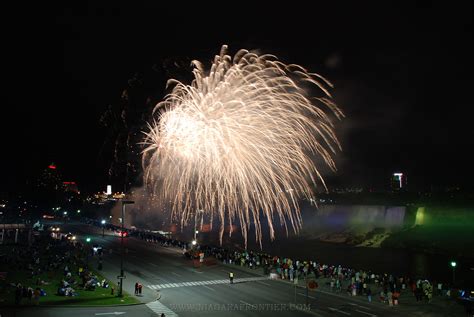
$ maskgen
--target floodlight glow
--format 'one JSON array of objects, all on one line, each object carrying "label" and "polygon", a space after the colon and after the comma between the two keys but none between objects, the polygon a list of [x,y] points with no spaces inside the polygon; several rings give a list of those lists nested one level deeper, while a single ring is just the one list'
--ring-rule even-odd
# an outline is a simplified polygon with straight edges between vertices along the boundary
[{"label": "floodlight glow", "polygon": [[399,187],[402,188],[402,183],[403,173],[395,173],[393,174],[396,178],[397,176],[397,178],[399,182]]}]

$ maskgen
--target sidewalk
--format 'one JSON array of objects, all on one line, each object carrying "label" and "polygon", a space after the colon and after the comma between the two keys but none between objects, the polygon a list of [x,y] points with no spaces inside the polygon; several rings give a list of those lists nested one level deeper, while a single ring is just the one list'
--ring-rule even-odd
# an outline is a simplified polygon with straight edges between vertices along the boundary
[{"label": "sidewalk", "polygon": [[[405,315],[413,315],[428,316],[432,313],[443,313],[444,316],[459,316],[463,314],[463,307],[447,297],[438,296],[434,296],[430,303],[426,302],[417,302],[411,290],[409,289],[402,290],[399,300],[399,305],[395,306],[389,306],[388,304],[380,302],[379,295],[382,290],[382,288],[369,283],[372,291],[372,301],[369,305],[375,305],[393,308],[394,309]],[[331,289],[330,284],[331,278],[326,278],[322,277],[315,279],[314,275],[310,275],[307,280],[314,280],[319,284],[315,292],[320,292],[357,301],[361,303],[369,304],[367,297],[363,295],[349,296],[346,291],[349,281],[343,281],[344,286],[339,293]],[[251,269],[247,267],[233,264],[225,264],[218,262],[226,267],[236,270],[240,270],[247,273],[264,276],[263,272],[263,268],[259,268]],[[297,287],[302,288],[306,288],[305,279],[299,279]],[[294,285],[294,283],[288,280],[276,279],[280,282]]]}]

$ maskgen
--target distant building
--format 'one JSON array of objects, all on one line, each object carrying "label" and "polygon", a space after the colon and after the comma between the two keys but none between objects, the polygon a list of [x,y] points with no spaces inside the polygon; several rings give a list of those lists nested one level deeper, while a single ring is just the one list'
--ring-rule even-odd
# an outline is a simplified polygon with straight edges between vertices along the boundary
[{"label": "distant building", "polygon": [[46,168],[45,168],[43,172],[39,178],[37,183],[38,187],[44,190],[51,191],[62,191],[63,187],[62,178],[58,170],[56,165],[53,163]]},{"label": "distant building", "polygon": [[391,179],[391,190],[394,192],[398,192],[404,190],[406,190],[407,182],[407,178],[406,174],[399,172],[395,172],[397,173],[393,173]]},{"label": "distant building", "polygon": [[77,194],[80,194],[78,187],[76,182],[72,181],[64,181],[63,183],[63,187],[65,192],[69,192]]}]

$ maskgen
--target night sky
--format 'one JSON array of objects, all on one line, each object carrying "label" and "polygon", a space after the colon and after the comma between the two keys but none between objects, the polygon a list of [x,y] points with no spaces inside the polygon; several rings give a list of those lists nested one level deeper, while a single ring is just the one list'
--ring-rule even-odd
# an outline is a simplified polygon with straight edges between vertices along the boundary
[{"label": "night sky", "polygon": [[[250,2],[221,2],[208,8],[183,3],[174,8],[161,6],[160,1],[153,1],[132,7],[89,5],[82,4],[75,7],[30,7],[26,5],[2,10],[2,52],[1,159],[0,190],[5,191],[17,190],[52,161],[59,165],[66,180],[76,180],[82,190],[91,191],[103,189],[108,180],[104,166],[109,158],[101,150],[107,132],[98,122],[108,105],[117,102],[129,79],[136,73],[145,72],[169,58],[209,62],[223,44],[229,44],[231,54],[241,48],[256,49],[263,53],[273,53],[285,62],[299,64],[330,79],[335,85],[333,95],[347,117],[337,126],[344,150],[337,158],[339,170],[329,181],[329,186],[361,186],[379,189],[387,184],[390,172],[405,171],[413,188],[425,189],[434,186],[458,185],[473,190],[472,155],[473,138],[472,67],[472,1],[445,2],[411,1],[405,4],[382,2],[347,2],[299,6],[291,1],[282,6],[275,1],[257,6]],[[156,86],[156,95],[164,95],[165,86]]]}]

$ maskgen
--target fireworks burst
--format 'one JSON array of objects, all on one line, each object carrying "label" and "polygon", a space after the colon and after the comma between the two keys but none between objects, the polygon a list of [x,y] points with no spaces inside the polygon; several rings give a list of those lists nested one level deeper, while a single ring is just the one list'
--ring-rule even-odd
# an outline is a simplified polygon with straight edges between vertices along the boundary
[{"label": "fireworks burst", "polygon": [[[209,72],[205,72],[200,62],[193,61],[195,79],[189,86],[172,79],[173,91],[155,107],[153,123],[149,125],[143,157],[146,183],[165,201],[170,203],[173,217],[180,220],[182,227],[202,209],[212,220],[217,216],[220,221],[220,234],[221,242],[225,225],[239,220],[246,245],[248,231],[254,223],[256,239],[261,244],[261,214],[267,219],[271,238],[274,238],[274,220],[277,216],[288,232],[288,222],[296,233],[301,226],[301,218],[298,200],[302,198],[312,199],[313,189],[319,181],[325,186],[321,173],[315,163],[315,159],[320,159],[335,171],[335,165],[332,157],[339,145],[330,116],[340,118],[343,114],[332,101],[328,89],[333,86],[318,74],[310,73],[301,66],[281,63],[274,55],[260,55],[241,49],[233,58],[227,54],[227,47],[223,46],[219,55],[215,57]],[[320,97],[307,96],[316,89],[322,93]]]}]

